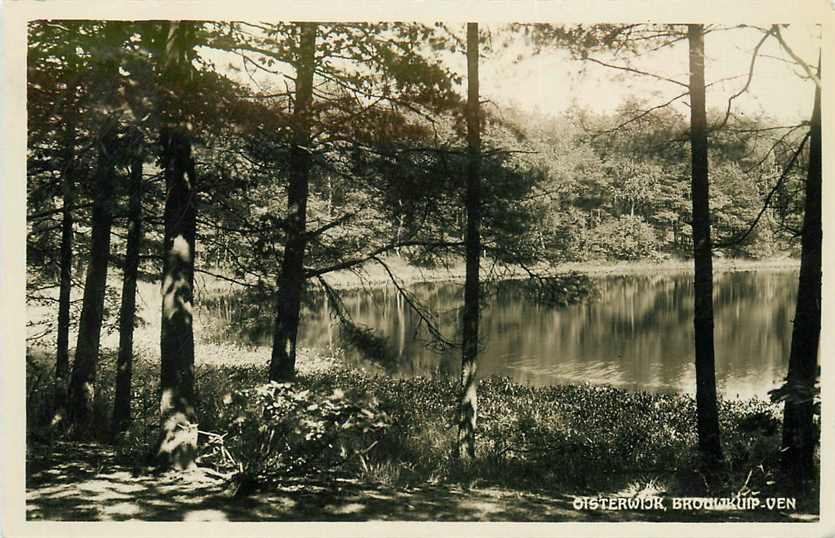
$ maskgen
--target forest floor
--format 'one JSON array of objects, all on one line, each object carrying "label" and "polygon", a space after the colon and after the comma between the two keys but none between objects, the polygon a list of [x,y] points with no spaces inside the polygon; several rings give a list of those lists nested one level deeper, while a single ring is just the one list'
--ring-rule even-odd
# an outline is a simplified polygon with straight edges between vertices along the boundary
[{"label": "forest floor", "polygon": [[396,487],[379,483],[329,476],[308,476],[289,479],[264,491],[256,491],[242,498],[235,498],[229,484],[198,469],[190,473],[145,474],[119,463],[112,449],[102,445],[59,442],[51,445],[29,447],[32,455],[27,465],[26,511],[28,520],[73,521],[111,521],[134,520],[157,521],[525,521],[692,521],[713,522],[754,521],[789,522],[817,521],[817,516],[777,511],[694,511],[579,510],[574,507],[574,495],[524,491],[486,485],[431,484],[409,487]]}]

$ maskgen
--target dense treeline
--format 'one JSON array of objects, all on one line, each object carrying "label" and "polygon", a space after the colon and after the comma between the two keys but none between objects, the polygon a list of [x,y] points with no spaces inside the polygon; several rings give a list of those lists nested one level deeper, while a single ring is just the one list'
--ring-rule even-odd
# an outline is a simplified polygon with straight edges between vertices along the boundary
[{"label": "dense treeline", "polygon": [[[155,281],[161,285],[159,418],[153,455],[160,466],[190,467],[198,453],[199,393],[195,388],[194,281],[199,272],[257,291],[273,300],[274,322],[268,381],[294,380],[301,306],[307,286],[319,285],[352,343],[372,353],[380,338],[354,323],[327,278],[331,273],[380,266],[441,347],[461,347],[463,368],[456,411],[460,432],[455,447],[476,458],[479,310],[486,299],[480,285],[507,269],[523,270],[542,287],[554,284],[550,271],[565,261],[694,259],[698,444],[711,465],[722,459],[713,363],[712,258],[719,255],[757,258],[803,251],[798,313],[808,330],[795,329],[786,412],[785,443],[799,453],[806,471],[813,465],[813,406],[820,313],[820,93],[811,125],[783,125],[767,117],[752,118],[706,107],[705,28],[696,24],[670,32],[690,43],[690,81],[680,83],[691,103],[689,112],[632,98],[611,114],[573,108],[559,115],[535,114],[481,99],[477,67],[493,46],[486,33],[470,23],[465,34],[446,25],[299,23],[33,21],[29,27],[28,301],[55,309],[57,323],[31,327],[31,339],[55,341],[52,423],[85,440],[105,430],[116,442],[132,423],[133,326],[145,321],[136,316],[136,281]],[[398,256],[416,268],[466,261],[462,334],[451,339],[389,268],[389,256]],[[603,51],[631,38],[631,27],[535,28],[536,45]],[[120,333],[113,409],[96,408],[101,334],[110,328]],[[269,398],[302,398],[274,383],[256,413],[272,413]],[[466,74],[450,69],[449,58],[465,52]],[[335,412],[349,423],[350,405]],[[781,37],[776,26],[762,38]]]},{"label": "dense treeline", "polygon": [[[622,104],[615,114],[598,114],[574,108],[561,117],[537,117],[518,111],[503,111],[521,129],[518,146],[535,153],[527,157],[539,178],[530,203],[538,213],[535,232],[540,245],[555,261],[630,260],[692,256],[690,229],[691,218],[688,120],[684,113],[668,108],[650,112],[631,122],[649,107],[649,103],[633,100]],[[758,258],[797,252],[803,200],[803,163],[806,157],[785,176],[756,227],[746,234],[803,135],[780,137],[792,128],[776,129],[776,122],[767,119],[735,118],[724,131],[711,135],[710,157],[713,176],[711,196],[712,224],[717,241],[715,252],[729,256]],[[715,122],[720,111],[709,111],[710,123]]]}]

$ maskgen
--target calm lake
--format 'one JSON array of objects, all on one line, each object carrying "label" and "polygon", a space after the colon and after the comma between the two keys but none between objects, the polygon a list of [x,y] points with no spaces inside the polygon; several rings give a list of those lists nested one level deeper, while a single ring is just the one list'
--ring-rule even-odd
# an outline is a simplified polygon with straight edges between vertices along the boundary
[{"label": "calm lake", "polygon": [[[491,298],[482,315],[479,366],[480,376],[501,375],[529,385],[590,382],[613,385],[632,390],[694,393],[692,277],[687,274],[661,273],[650,275],[609,276],[596,278],[597,294],[586,302],[556,309],[538,305],[529,298],[520,282],[506,282],[491,290]],[[715,318],[716,372],[719,392],[726,398],[767,397],[767,391],[779,384],[786,372],[796,294],[797,270],[750,272],[726,272],[715,275]],[[384,365],[365,359],[358,351],[346,350],[347,359],[358,366],[396,376],[457,376],[461,351],[438,352],[428,347],[429,337],[416,315],[392,287],[380,289],[342,292],[344,304],[354,321],[371,328],[388,339]],[[198,315],[210,323],[212,338],[250,346],[271,346],[272,301],[229,295],[201,300]],[[456,340],[463,294],[461,283],[424,283],[409,287],[417,299],[432,310],[446,336]],[[339,324],[331,318],[328,305],[320,294],[309,293],[300,329],[300,347],[324,348],[341,346]]]}]

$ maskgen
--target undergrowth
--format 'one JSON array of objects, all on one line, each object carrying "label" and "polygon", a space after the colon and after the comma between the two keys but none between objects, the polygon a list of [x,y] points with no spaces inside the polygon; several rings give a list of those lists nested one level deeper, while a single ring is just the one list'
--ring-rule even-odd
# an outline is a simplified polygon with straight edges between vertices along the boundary
[{"label": "undergrowth", "polygon": [[[266,384],[266,361],[235,364],[233,357],[197,366],[195,371],[201,453],[199,463],[226,474],[261,479],[326,471],[401,487],[441,482],[490,484],[534,491],[569,491],[576,495],[649,490],[675,496],[786,496],[788,485],[778,471],[781,407],[764,400],[719,400],[724,459],[720,467],[709,472],[701,465],[696,449],[696,403],[691,396],[630,392],[606,386],[580,385],[533,387],[517,384],[506,378],[490,378],[480,382],[476,459],[467,462],[453,459],[456,432],[453,419],[458,385],[452,380],[420,378],[394,379],[350,369],[331,357],[305,350],[298,359],[302,370],[292,383]],[[127,433],[115,441],[118,454],[128,462],[141,461],[152,448],[158,426],[158,365],[140,352],[134,367],[133,423]],[[48,360],[29,356],[27,368],[27,435],[42,441],[51,435],[48,419],[51,374]],[[103,427],[112,405],[115,357],[105,352],[100,363],[97,407]],[[816,484],[799,500],[799,509],[817,512]]]}]

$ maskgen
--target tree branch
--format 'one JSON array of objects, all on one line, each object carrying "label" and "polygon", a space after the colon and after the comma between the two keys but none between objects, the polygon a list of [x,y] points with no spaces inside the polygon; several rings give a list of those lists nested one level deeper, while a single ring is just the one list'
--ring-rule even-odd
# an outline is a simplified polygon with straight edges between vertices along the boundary
[{"label": "tree branch", "polygon": [[610,68],[620,70],[653,78],[657,80],[665,81],[688,89],[689,93],[689,85],[680,81],[637,69],[626,66],[621,66],[607,63],[592,57],[587,56],[582,59]]},{"label": "tree branch", "polygon": [[389,243],[375,249],[363,256],[343,261],[324,268],[316,269],[308,269],[305,273],[305,278],[317,277],[333,271],[348,269],[374,259],[380,255],[398,248],[412,246],[420,246],[434,248],[438,247],[449,248],[463,245],[463,242],[429,242],[412,240],[410,241],[402,241]]},{"label": "tree branch", "polygon": [[442,350],[457,346],[457,344],[443,335],[432,318],[431,314],[424,311],[417,303],[415,297],[404,288],[384,261],[375,255],[370,258],[380,264],[388,275],[393,285],[409,307],[419,316],[419,323],[424,323],[433,341]]},{"label": "tree branch", "polygon": [[750,233],[755,229],[759,221],[769,206],[771,199],[786,177],[791,168],[792,168],[810,136],[808,132],[804,137],[801,143],[784,169],[774,186],[765,198],[763,205],[756,217],[750,224],[744,233],[728,240],[717,242],[714,246],[720,248],[726,248],[738,245],[747,238]]},{"label": "tree branch", "polygon": [[204,274],[232,283],[245,287],[250,288],[261,288],[261,286],[243,281],[231,278],[220,274],[214,273],[204,269],[199,268],[195,268],[194,271],[200,273]]},{"label": "tree branch", "polygon": [[813,72],[811,66],[800,58],[785,41],[782,36],[779,25],[772,25],[772,31],[777,38],[781,46],[804,71],[810,80],[811,79],[815,83],[818,88],[821,88],[821,78]]},{"label": "tree branch", "polygon": [[773,31],[768,31],[760,40],[754,48],[749,66],[747,78],[745,85],[737,92],[729,97],[728,99],[726,111],[723,119],[718,126],[713,127],[708,130],[717,130],[723,128],[726,124],[731,114],[732,104],[735,99],[739,97],[748,90],[752,81],[756,61],[760,49],[765,42],[773,33]]},{"label": "tree branch", "polygon": [[[38,220],[48,217],[55,214],[62,213],[64,209],[63,206],[55,209],[43,211],[35,214],[27,215],[27,221],[31,221]],[[71,206],[69,210],[73,211],[81,209],[86,209],[92,207],[93,203],[87,203],[85,204],[79,204]]]}]

